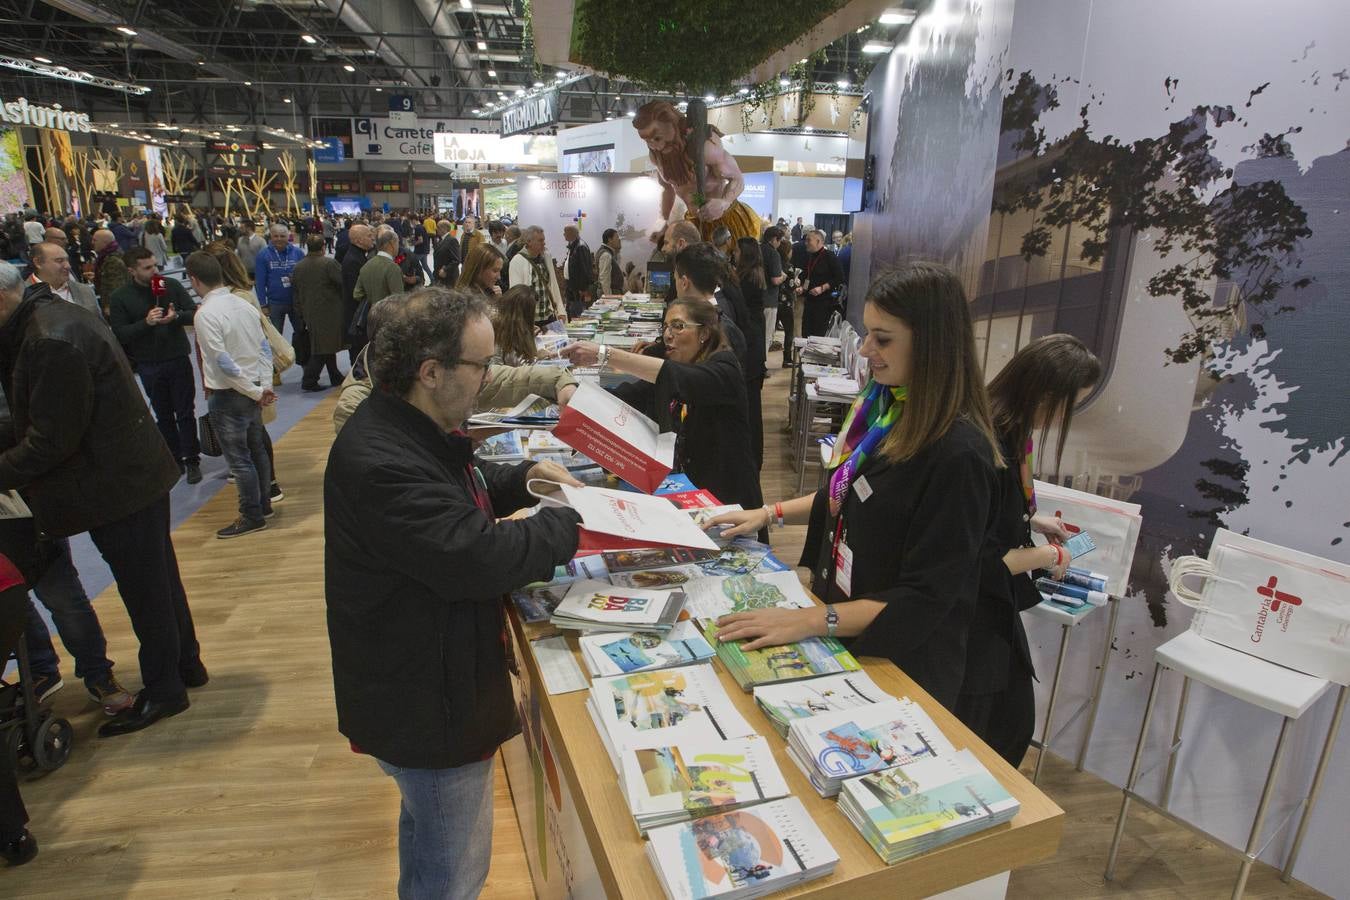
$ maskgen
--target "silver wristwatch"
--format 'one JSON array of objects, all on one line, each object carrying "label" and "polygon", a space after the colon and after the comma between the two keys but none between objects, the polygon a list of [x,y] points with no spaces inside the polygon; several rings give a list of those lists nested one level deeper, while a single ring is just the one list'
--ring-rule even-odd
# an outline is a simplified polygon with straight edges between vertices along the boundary
[{"label": "silver wristwatch", "polygon": [[825,615],[826,622],[827,636],[832,637],[836,636],[839,618],[836,608],[832,603],[825,606],[826,616]]}]

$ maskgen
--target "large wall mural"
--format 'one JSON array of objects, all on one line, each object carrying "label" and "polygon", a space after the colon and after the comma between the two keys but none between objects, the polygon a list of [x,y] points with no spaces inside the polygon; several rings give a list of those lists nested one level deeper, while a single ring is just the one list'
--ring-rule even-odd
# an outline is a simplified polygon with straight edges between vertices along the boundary
[{"label": "large wall mural", "polygon": [[[1106,364],[1108,375],[1073,424],[1060,479],[1077,488],[1142,504],[1144,521],[1088,768],[1119,785],[1125,779],[1157,646],[1187,627],[1191,612],[1170,598],[1164,574],[1171,559],[1186,553],[1204,554],[1220,526],[1341,562],[1350,556],[1350,157],[1350,19],[1313,2],[1287,2],[1276,17],[1253,0],[1225,4],[1040,0],[1017,4],[1007,44],[980,43],[958,27],[955,42],[907,48],[871,77],[874,117],[891,116],[897,130],[871,146],[878,174],[874,201],[855,227],[869,250],[859,271],[872,273],[912,255],[938,258],[957,268],[967,286],[987,374],[991,376],[1027,341],[1050,332],[1071,332],[1092,345]],[[1193,703],[1173,809],[1233,844],[1243,843],[1275,737],[1276,720],[1247,705],[1206,690]],[[1295,876],[1334,895],[1350,883],[1350,860],[1337,845],[1350,788],[1350,723],[1345,725]],[[1280,803],[1296,801],[1310,777],[1331,708],[1325,701],[1302,720]],[[1088,622],[1075,631],[1060,710],[1071,709],[1090,686],[1105,622]],[[1031,621],[1043,692],[1058,648],[1059,628]],[[987,4],[937,2],[931,13],[975,26],[990,19]],[[924,63],[961,48],[966,68]],[[1139,845],[1134,864],[1122,857],[1122,879],[1149,866]],[[968,124],[988,121],[992,102],[1002,111],[996,135]],[[1053,746],[1072,757],[1080,721]],[[952,140],[988,140],[988,144],[944,155]],[[1264,858],[1282,859],[1288,835],[1272,843]],[[1000,72],[993,82],[976,76],[995,62]],[[1166,684],[1163,703],[1175,702],[1176,684]],[[933,127],[939,139],[910,133]],[[977,199],[985,215],[971,219]]]}]

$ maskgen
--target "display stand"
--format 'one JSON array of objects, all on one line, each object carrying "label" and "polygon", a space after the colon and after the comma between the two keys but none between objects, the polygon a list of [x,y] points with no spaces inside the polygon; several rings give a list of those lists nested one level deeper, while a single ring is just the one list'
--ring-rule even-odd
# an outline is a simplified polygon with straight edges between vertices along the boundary
[{"label": "display stand", "polygon": [[[618,785],[616,774],[585,706],[586,691],[549,695],[545,690],[539,661],[529,641],[557,632],[547,623],[525,625],[512,608],[510,626],[520,671],[516,689],[526,735],[506,746],[507,774],[536,892],[540,898],[566,897],[657,898],[664,896]],[[729,696],[749,722],[759,723],[792,790],[803,803],[840,857],[833,875],[789,888],[774,896],[881,898],[940,896],[951,890],[963,898],[1004,897],[1009,870],[1054,856],[1062,833],[1064,812],[890,662],[863,657],[863,668],[884,691],[917,701],[957,747],[967,746],[1022,806],[1014,820],[892,866],[887,866],[832,801],[819,797],[786,754],[786,744],[772,729],[753,701],[719,665],[717,669]],[[579,665],[583,666],[574,635],[566,639]]]}]

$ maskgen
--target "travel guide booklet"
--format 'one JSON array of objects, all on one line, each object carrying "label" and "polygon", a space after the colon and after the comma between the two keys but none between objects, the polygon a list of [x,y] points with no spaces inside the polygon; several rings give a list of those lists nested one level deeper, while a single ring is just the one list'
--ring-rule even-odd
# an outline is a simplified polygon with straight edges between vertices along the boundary
[{"label": "travel guide booklet", "polygon": [[692,620],[677,623],[665,634],[649,631],[619,632],[583,636],[579,638],[580,651],[592,676],[610,676],[645,670],[666,668],[704,661],[714,657],[713,649],[704,638]]},{"label": "travel guide booklet", "polygon": [[668,567],[633,571],[615,572],[610,577],[614,585],[641,588],[652,588],[673,587],[683,585],[694,579],[706,577],[700,565],[678,565]]},{"label": "travel guide booklet", "polygon": [[580,580],[569,585],[562,600],[554,609],[550,621],[558,627],[592,631],[627,631],[643,628],[651,631],[666,632],[673,626],[684,606],[684,594],[679,591],[618,588],[607,581],[593,580]]},{"label": "travel guide booklet", "polygon": [[793,722],[789,727],[788,743],[789,755],[808,777],[821,796],[836,796],[843,780],[926,758],[950,755],[956,750],[922,708],[906,698],[854,709],[831,712]]},{"label": "travel guide booklet", "polygon": [[887,864],[894,864],[960,838],[1012,820],[1021,806],[968,749],[949,756],[924,759],[843,782],[837,805]]},{"label": "travel guide booklet", "polygon": [[485,462],[502,462],[521,461],[526,458],[525,448],[519,431],[512,430],[490,436],[482,441],[475,450],[475,455],[478,460]]},{"label": "travel guide booklet", "polygon": [[676,741],[689,736],[725,739],[745,737],[756,733],[730,700],[712,666],[704,664],[634,673],[622,676],[593,679],[589,692],[588,709],[595,719],[603,742],[617,769],[618,753],[629,746],[651,746],[660,741]]},{"label": "travel guide booklet", "polygon": [[524,589],[512,592],[511,597],[523,621],[527,624],[548,621],[554,610],[562,600],[567,590],[567,584],[550,584],[544,586]]},{"label": "travel guide booklet", "polygon": [[763,896],[833,872],[839,857],[797,797],[787,797],[731,812],[703,817],[689,822],[651,829],[646,853],[669,900],[696,900],[713,897],[737,899]]},{"label": "travel guide booklet", "polygon": [[475,427],[508,427],[530,429],[544,429],[553,427],[559,422],[560,408],[555,402],[531,393],[514,406],[481,411],[470,416],[467,423],[471,430]]},{"label": "travel guide booklet", "polygon": [[765,738],[756,735],[742,739],[720,740],[689,739],[656,747],[629,749],[620,753],[620,785],[639,830],[643,834],[652,828],[787,796],[791,793]]},{"label": "travel guide booklet", "polygon": [[687,608],[692,616],[702,619],[713,619],[734,612],[773,607],[794,608],[807,608],[814,605],[793,571],[784,571],[704,578],[688,583],[685,588],[688,595]]},{"label": "travel guide booklet", "polygon": [[811,678],[822,675],[857,671],[861,668],[857,661],[837,639],[826,637],[811,637],[794,644],[761,648],[749,651],[742,649],[742,641],[720,642],[717,637],[718,628],[714,620],[704,619],[703,634],[740,687],[747,692],[757,685]]},{"label": "travel guide booklet", "polygon": [[757,686],[753,691],[756,703],[769,719],[772,726],[780,735],[786,737],[791,723],[795,720],[819,715],[826,712],[851,709],[896,699],[881,690],[864,671],[844,673],[795,682]]},{"label": "travel guide booklet", "polygon": [[643,570],[651,570],[686,565],[717,558],[721,552],[718,548],[708,549],[680,548],[643,548],[606,552],[600,555],[608,572],[612,574]]}]

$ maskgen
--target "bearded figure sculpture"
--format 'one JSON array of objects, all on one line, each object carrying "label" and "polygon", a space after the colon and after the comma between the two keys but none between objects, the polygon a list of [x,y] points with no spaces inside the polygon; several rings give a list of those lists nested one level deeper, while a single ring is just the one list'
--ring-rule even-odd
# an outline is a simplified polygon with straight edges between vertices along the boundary
[{"label": "bearded figure sculpture", "polygon": [[706,124],[706,111],[701,101],[690,101],[688,118],[667,101],[659,100],[642,105],[632,122],[646,144],[663,190],[660,212],[667,226],[680,217],[672,218],[676,196],[682,200],[687,211],[683,218],[697,225],[705,242],[721,226],[728,228],[734,238],[749,237],[759,240],[760,220],[756,212],[737,199],[744,189],[743,176],[734,158],[721,144],[722,132]]}]

